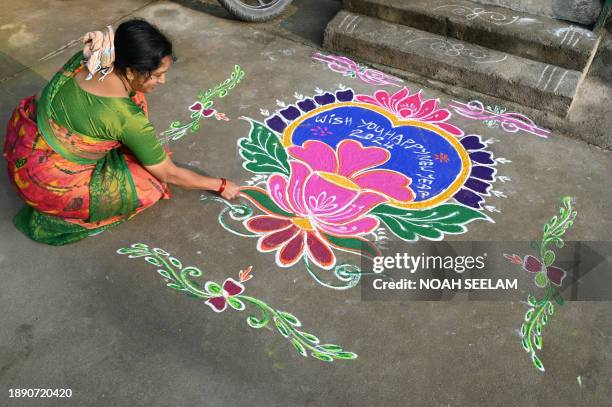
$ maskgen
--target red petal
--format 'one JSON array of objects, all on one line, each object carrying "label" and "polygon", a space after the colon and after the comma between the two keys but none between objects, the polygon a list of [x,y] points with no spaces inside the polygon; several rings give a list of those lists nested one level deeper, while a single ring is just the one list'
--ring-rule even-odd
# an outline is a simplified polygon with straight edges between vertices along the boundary
[{"label": "red petal", "polygon": [[287,227],[292,223],[290,220],[266,215],[260,215],[249,219],[244,225],[251,231],[256,232],[268,232],[275,231],[283,229]]},{"label": "red petal", "polygon": [[266,236],[261,238],[259,242],[259,249],[262,251],[271,251],[276,249],[295,236],[295,235],[300,229],[295,226],[291,226],[286,229],[281,230],[270,234]]},{"label": "red petal", "polygon": [[523,269],[529,272],[533,273],[540,272],[542,269],[542,264],[539,259],[538,259],[533,256],[529,255],[524,257],[523,264]]},{"label": "red petal", "polygon": [[547,268],[547,276],[553,284],[554,284],[560,287],[563,280],[566,276],[566,271],[557,267],[552,266]]},{"label": "red petal", "polygon": [[319,266],[324,269],[330,269],[335,263],[335,257],[332,251],[326,243],[322,240],[313,232],[308,232],[306,241],[309,252],[313,261]]},{"label": "red petal", "polygon": [[233,296],[241,294],[244,290],[244,286],[240,283],[231,278],[229,278],[224,281],[223,285],[223,289],[229,296]]},{"label": "red petal", "polygon": [[219,297],[215,297],[208,299],[205,303],[211,307],[215,312],[221,312],[225,310],[227,306],[227,302],[225,298],[221,296]]},{"label": "red petal", "polygon": [[278,254],[277,258],[279,262],[282,266],[287,267],[294,265],[302,256],[304,251],[304,233],[300,233],[292,239],[284,246],[280,250]]}]

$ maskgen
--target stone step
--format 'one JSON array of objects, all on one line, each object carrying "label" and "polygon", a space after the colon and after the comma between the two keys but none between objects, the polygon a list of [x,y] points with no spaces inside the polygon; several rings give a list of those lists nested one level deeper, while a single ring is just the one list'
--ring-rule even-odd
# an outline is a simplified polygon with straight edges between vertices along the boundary
[{"label": "stone step", "polygon": [[412,0],[408,1],[388,0],[344,0],[344,10],[411,27],[460,40],[572,70],[583,70],[596,44],[596,36],[593,32],[576,25],[546,17],[528,14],[501,7],[486,5],[466,0]]},{"label": "stone step", "polygon": [[387,22],[342,10],[329,24],[326,30],[324,44],[326,48],[334,52],[348,54],[360,59],[410,72],[440,81],[539,109],[552,112],[561,117],[566,116],[582,76],[579,72],[497,51],[401,25]]}]

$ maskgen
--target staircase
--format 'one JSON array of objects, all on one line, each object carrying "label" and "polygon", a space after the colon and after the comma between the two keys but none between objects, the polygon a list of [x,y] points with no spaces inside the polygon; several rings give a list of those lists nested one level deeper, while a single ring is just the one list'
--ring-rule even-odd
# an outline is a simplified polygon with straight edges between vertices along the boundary
[{"label": "staircase", "polygon": [[554,114],[561,117],[566,116],[597,45],[597,37],[593,32],[566,22],[545,17],[523,13],[500,7],[488,6],[466,0],[344,0],[343,8],[329,24],[326,30],[324,46],[331,51],[350,55],[362,60],[392,68],[395,75],[408,77],[411,73]]}]

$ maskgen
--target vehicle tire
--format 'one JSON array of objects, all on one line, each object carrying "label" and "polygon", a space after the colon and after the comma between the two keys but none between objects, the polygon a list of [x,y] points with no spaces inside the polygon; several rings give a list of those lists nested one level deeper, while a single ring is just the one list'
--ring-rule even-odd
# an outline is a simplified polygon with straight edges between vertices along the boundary
[{"label": "vehicle tire", "polygon": [[261,22],[270,20],[280,15],[293,0],[219,0],[220,3],[233,15],[240,20],[252,22]]}]

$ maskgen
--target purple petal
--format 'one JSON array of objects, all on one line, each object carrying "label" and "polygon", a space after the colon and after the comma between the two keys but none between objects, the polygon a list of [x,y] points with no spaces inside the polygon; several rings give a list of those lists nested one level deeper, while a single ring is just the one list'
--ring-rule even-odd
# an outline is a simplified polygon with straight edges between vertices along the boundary
[{"label": "purple petal", "polygon": [[285,128],[286,128],[287,124],[277,115],[276,115],[266,120],[266,123],[270,128],[279,133],[282,133]]},{"label": "purple petal", "polygon": [[493,181],[494,177],[493,176],[495,172],[494,168],[483,166],[473,166],[470,176],[476,178],[487,181]]},{"label": "purple petal", "polygon": [[311,99],[306,99],[297,103],[297,105],[303,112],[307,112],[312,110],[316,108],[316,106],[313,100]]},{"label": "purple petal", "polygon": [[471,150],[479,150],[485,147],[485,145],[481,142],[480,137],[473,135],[472,135],[461,138],[460,142],[466,149]]},{"label": "purple petal", "polygon": [[563,280],[566,276],[566,271],[557,267],[551,266],[547,268],[547,275],[551,282],[556,285],[560,287]]},{"label": "purple petal", "polygon": [[348,90],[340,91],[336,92],[336,97],[338,101],[343,102],[348,102],[353,100],[354,98],[354,94],[352,90],[350,89],[346,89]]},{"label": "purple petal", "polygon": [[492,153],[483,151],[480,151],[476,152],[470,153],[470,158],[474,161],[483,164],[494,164],[494,160],[492,158]]},{"label": "purple petal", "polygon": [[326,93],[322,95],[318,95],[314,97],[315,102],[320,105],[324,105],[329,104],[335,102],[335,98],[333,94],[326,92]]},{"label": "purple petal", "polygon": [[215,297],[208,299],[205,303],[211,307],[215,312],[221,312],[225,310],[227,306],[227,302],[225,298],[222,296],[218,296],[220,297]]},{"label": "purple petal", "polygon": [[523,264],[523,269],[528,272],[532,273],[536,273],[541,271],[542,269],[542,264],[539,259],[533,256],[529,255],[528,255],[524,257]]},{"label": "purple petal", "polygon": [[281,110],[280,113],[282,116],[288,120],[292,121],[298,118],[301,114],[299,110],[295,107],[294,106],[290,106],[285,109]]},{"label": "purple petal", "polygon": [[469,190],[463,188],[453,196],[454,198],[461,203],[470,207],[477,209],[481,208],[480,202],[484,201],[484,199],[475,193]]},{"label": "purple petal", "polygon": [[464,185],[464,187],[468,188],[475,192],[482,194],[488,194],[488,190],[492,187],[491,186],[490,184],[480,180],[472,178],[468,178],[468,179]]}]

